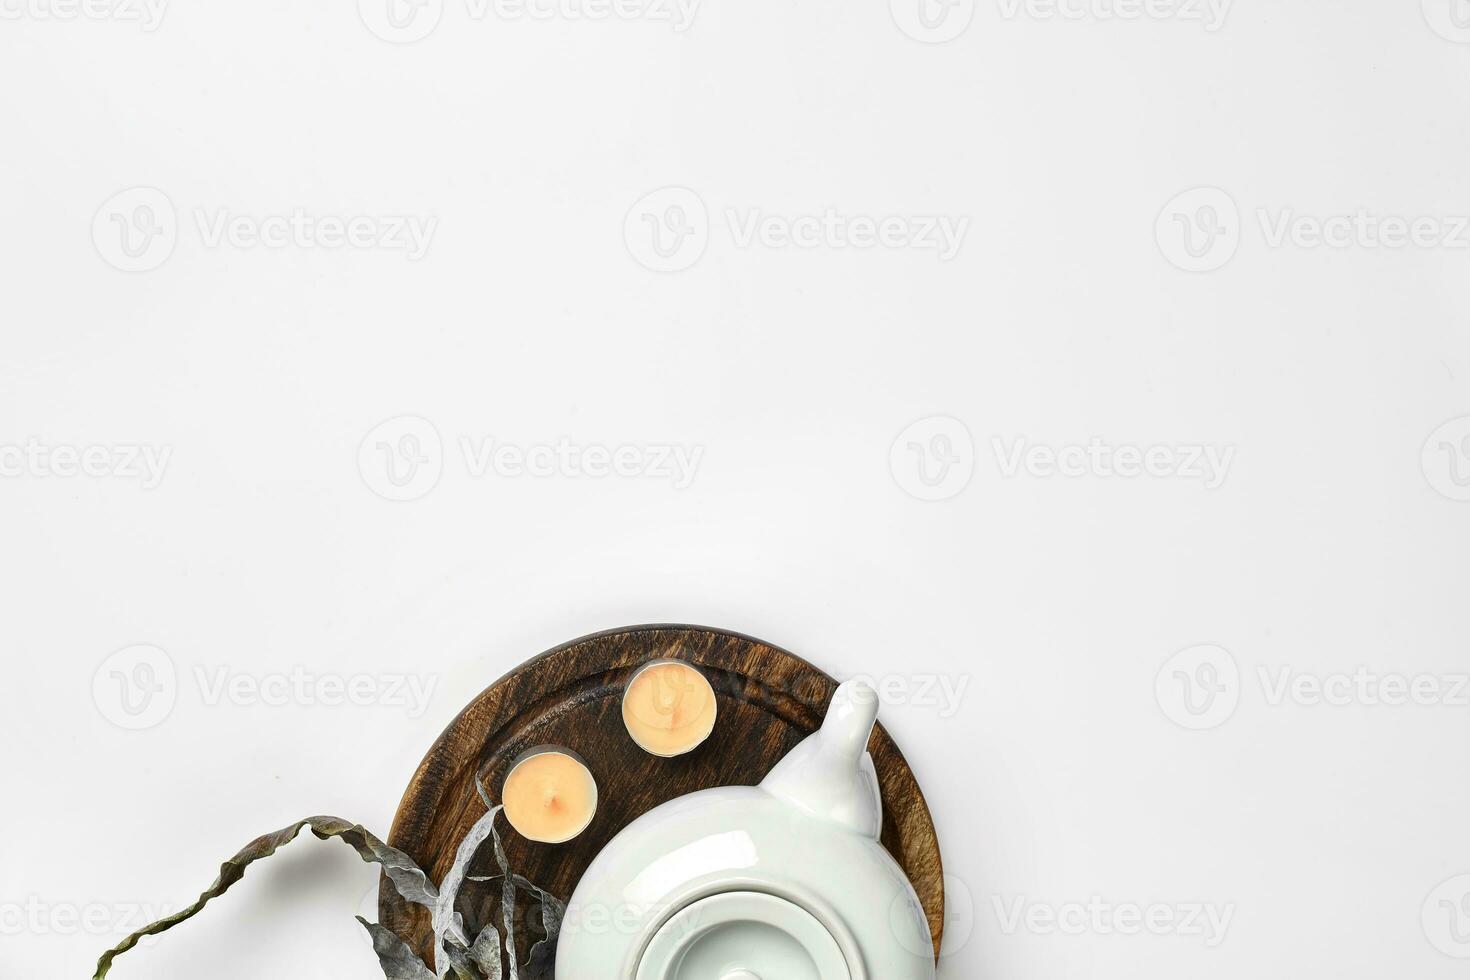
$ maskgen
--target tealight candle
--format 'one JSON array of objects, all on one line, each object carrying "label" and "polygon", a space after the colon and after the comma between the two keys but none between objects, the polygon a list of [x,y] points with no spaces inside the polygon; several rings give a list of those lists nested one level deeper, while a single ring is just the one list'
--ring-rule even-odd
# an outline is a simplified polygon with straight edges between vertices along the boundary
[{"label": "tealight candle", "polygon": [[624,723],[635,742],[646,751],[660,757],[674,757],[691,751],[705,741],[713,730],[717,714],[717,706],[713,688],[702,672],[688,664],[677,660],[656,660],[642,667],[633,677],[624,693],[622,711]]},{"label": "tealight candle", "polygon": [[590,770],[580,758],[568,750],[554,746],[544,746],[529,751],[518,759],[505,779],[502,794],[505,815],[514,829],[525,838],[542,843],[559,844],[576,838],[591,822],[598,805],[598,789]]}]

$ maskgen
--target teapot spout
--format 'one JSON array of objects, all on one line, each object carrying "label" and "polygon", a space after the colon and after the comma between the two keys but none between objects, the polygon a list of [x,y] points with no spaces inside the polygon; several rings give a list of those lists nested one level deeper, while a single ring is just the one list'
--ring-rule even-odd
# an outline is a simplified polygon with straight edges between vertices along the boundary
[{"label": "teapot spout", "polygon": [[853,681],[840,686],[835,694],[819,734],[830,747],[833,754],[849,760],[854,764],[858,763],[867,751],[867,746],[879,712],[879,699],[875,690],[865,682]]},{"label": "teapot spout", "polygon": [[821,729],[798,745],[768,775],[762,785],[767,792],[817,818],[833,821],[858,834],[877,839],[881,829],[882,804],[874,764],[866,749],[880,708],[877,693],[866,683],[854,681],[841,685],[834,696]]}]

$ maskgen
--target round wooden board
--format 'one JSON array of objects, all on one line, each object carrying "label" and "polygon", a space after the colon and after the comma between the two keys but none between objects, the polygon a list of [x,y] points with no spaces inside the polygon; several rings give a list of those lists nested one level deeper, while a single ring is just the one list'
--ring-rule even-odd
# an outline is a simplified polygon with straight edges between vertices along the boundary
[{"label": "round wooden board", "polygon": [[[838,682],[805,661],[781,649],[735,633],[689,626],[642,626],[596,634],[568,643],[527,662],[484,691],[453,721],[428,752],[408,786],[395,818],[389,842],[412,856],[434,881],[442,880],[465,833],[486,811],[473,785],[477,773],[483,773],[486,789],[496,799],[510,764],[525,750],[544,744],[568,746],[586,760],[599,784],[600,809],[588,830],[569,844],[550,846],[527,841],[501,822],[509,866],[565,901],[590,863],[612,838],[637,817],[673,798],[714,786],[758,784],[778,760],[818,727]],[[621,694],[637,666],[657,657],[679,658],[702,667],[718,697],[719,720],[709,741],[688,755],[667,761],[644,753],[629,737],[621,719]],[[945,901],[940,850],[928,807],[911,769],[880,723],[868,745],[878,773],[884,804],[882,841],[908,873],[928,917],[937,957],[941,945]],[[379,895],[380,920],[431,961],[432,932],[427,911],[404,902],[385,881]],[[472,934],[497,911],[494,886],[475,896],[467,882],[459,903]],[[478,876],[499,873],[486,847],[470,871]]]}]

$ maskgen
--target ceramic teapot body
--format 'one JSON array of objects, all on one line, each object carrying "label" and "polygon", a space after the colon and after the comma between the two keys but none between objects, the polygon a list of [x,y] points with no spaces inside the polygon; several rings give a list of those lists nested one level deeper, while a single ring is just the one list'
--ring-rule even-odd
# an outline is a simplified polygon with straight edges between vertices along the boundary
[{"label": "ceramic teapot body", "polygon": [[559,942],[556,975],[581,980],[934,980],[933,949],[926,918],[906,874],[878,841],[882,805],[866,743],[877,713],[877,696],[864,685],[845,685],[838,692],[823,728],[785,758],[759,787],[721,787],[676,799],[636,819],[591,863],[568,907]]}]

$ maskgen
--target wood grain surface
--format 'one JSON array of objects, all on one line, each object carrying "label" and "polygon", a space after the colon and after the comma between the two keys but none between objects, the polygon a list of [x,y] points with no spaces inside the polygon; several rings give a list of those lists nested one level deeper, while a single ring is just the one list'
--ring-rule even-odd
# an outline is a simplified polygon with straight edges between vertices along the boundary
[{"label": "wood grain surface", "polygon": [[[430,749],[407,788],[395,818],[389,841],[412,856],[436,882],[443,879],[461,837],[486,810],[473,787],[477,772],[495,800],[511,764],[525,750],[548,743],[570,747],[588,762],[600,787],[600,807],[592,824],[580,837],[562,846],[527,842],[501,821],[510,867],[565,901],[596,854],[633,819],[677,796],[716,786],[757,784],[785,754],[818,728],[838,682],[807,662],[783,650],[739,634],[690,626],[640,626],[586,636],[534,658],[495,683],[465,708]],[[709,740],[687,756],[659,759],[638,749],[621,722],[621,692],[637,666],[659,657],[678,658],[701,667],[717,694],[719,719]],[[882,841],[908,873],[928,917],[937,956],[941,944],[945,904],[941,856],[931,816],[917,781],[896,745],[880,724],[869,741],[885,805]],[[433,944],[427,911],[407,904],[388,886],[380,888],[380,920],[425,955]],[[472,934],[498,914],[498,888],[465,884],[459,905]],[[486,846],[470,873],[489,876],[498,872]],[[521,928],[522,956],[530,929]]]}]

